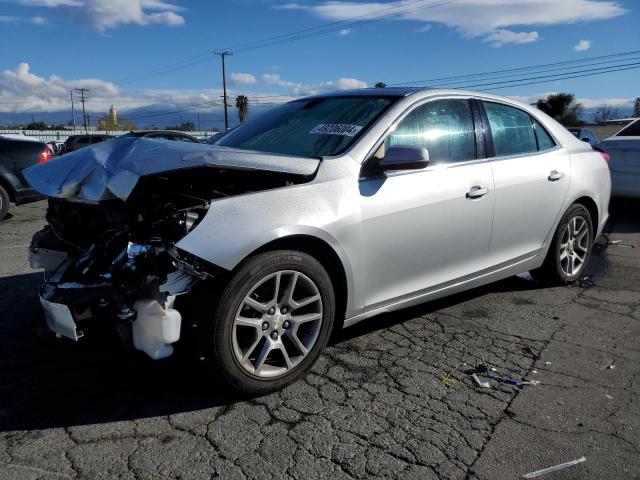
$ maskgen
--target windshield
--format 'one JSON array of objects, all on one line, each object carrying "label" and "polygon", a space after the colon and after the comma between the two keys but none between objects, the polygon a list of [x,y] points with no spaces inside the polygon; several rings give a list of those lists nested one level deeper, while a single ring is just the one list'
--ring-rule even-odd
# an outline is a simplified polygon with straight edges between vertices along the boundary
[{"label": "windshield", "polygon": [[335,97],[321,97],[298,100],[273,108],[250,122],[241,126],[225,135],[217,144],[228,147],[288,155],[308,157],[317,157],[338,155],[352,145],[359,136],[400,97],[386,96],[337,96]]}]

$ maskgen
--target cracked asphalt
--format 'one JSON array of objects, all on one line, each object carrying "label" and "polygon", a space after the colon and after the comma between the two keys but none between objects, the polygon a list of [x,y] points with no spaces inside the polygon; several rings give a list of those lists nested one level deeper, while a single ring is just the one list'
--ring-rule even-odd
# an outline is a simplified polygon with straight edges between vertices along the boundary
[{"label": "cracked asphalt", "polygon": [[[29,270],[25,251],[32,234],[43,226],[43,202],[13,209],[13,216],[0,224],[0,479],[108,478],[139,479],[401,478],[406,479],[507,479],[584,456],[586,462],[544,477],[556,479],[640,479],[640,258],[634,245],[640,243],[640,202],[615,202],[601,252],[593,257],[587,273],[590,279],[571,287],[545,288],[522,276],[397,313],[383,316],[341,332],[306,378],[277,393],[251,400],[233,395],[186,352],[156,363],[123,345],[112,331],[106,330],[75,343],[54,338],[44,325],[36,293],[42,274]],[[539,386],[516,387],[491,381],[491,389],[478,388],[464,370],[484,361],[505,375],[541,381]],[[442,382],[448,373],[454,382],[450,387]]]}]

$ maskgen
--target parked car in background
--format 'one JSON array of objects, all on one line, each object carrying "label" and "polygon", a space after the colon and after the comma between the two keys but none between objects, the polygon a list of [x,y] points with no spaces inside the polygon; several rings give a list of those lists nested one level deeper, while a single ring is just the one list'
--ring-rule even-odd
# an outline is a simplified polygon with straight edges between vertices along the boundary
[{"label": "parked car in background", "polygon": [[222,138],[223,134],[222,132],[209,136],[200,138],[200,142],[208,144],[213,144]]},{"label": "parked car in background", "polygon": [[599,146],[607,152],[610,157],[612,184],[612,195],[616,196],[640,198],[640,119],[637,119],[612,136],[600,142]]},{"label": "parked car in background", "polygon": [[0,220],[5,218],[9,210],[10,202],[20,205],[36,201],[44,198],[30,187],[22,174],[22,170],[36,164],[48,161],[52,157],[48,146],[42,141],[28,137],[0,135]]},{"label": "parked car in background", "polygon": [[64,147],[64,143],[63,141],[59,141],[55,140],[57,141],[50,141],[46,143],[49,147],[53,155],[61,155],[63,151]]},{"label": "parked car in background", "polygon": [[580,140],[588,143],[593,146],[597,146],[600,142],[596,134],[589,129],[576,127],[568,128],[568,129],[574,136]]},{"label": "parked car in background", "polygon": [[189,330],[201,344],[198,356],[212,361],[231,386],[252,394],[267,393],[295,381],[313,365],[333,331],[379,315],[529,271],[539,280],[560,285],[576,281],[586,269],[593,243],[607,222],[610,187],[609,167],[602,155],[574,137],[562,125],[532,106],[490,94],[438,89],[376,88],[317,95],[283,104],[236,128],[214,145],[154,141],[127,135],[110,142],[109,148],[94,147],[27,170],[28,182],[49,198],[48,227],[34,235],[30,249],[31,266],[47,269],[40,295],[49,328],[76,341],[88,330],[92,317],[109,318],[132,335],[134,346],[156,360],[172,354],[174,344]]},{"label": "parked car in background", "polygon": [[62,149],[61,154],[65,154],[109,139],[116,138],[112,135],[96,134],[88,134],[84,135],[72,135],[67,138]]},{"label": "parked car in background", "polygon": [[133,131],[125,135],[141,138],[152,138],[183,142],[192,143],[202,143],[199,139],[193,136],[180,131],[162,130],[141,130],[137,131]]}]

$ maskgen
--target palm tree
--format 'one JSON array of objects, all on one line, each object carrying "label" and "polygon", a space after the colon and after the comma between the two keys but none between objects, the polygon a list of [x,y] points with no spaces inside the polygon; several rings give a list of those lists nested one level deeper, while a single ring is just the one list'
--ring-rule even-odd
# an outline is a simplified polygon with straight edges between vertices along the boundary
[{"label": "palm tree", "polygon": [[244,95],[240,95],[236,97],[236,102],[235,104],[238,109],[239,119],[241,123],[245,122],[247,118],[248,112],[248,98]]},{"label": "palm tree", "polygon": [[387,85],[383,82],[379,82],[375,83],[374,87],[377,88],[385,88],[386,86]]}]

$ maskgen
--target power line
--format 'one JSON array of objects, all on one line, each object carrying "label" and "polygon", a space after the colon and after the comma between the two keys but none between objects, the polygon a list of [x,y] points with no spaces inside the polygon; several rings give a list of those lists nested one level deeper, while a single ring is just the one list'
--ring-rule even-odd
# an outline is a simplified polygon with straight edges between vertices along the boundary
[{"label": "power line", "polygon": [[85,111],[85,102],[86,100],[84,95],[84,93],[90,90],[86,88],[76,88],[75,91],[79,91],[81,95],[81,99],[83,115],[84,130],[86,131],[87,129],[87,117]]},{"label": "power line", "polygon": [[433,82],[452,80],[498,74],[549,67],[566,65],[570,64],[587,62],[589,61],[602,59],[640,54],[640,50],[636,50],[632,51],[622,52],[617,53],[585,58],[577,60],[565,61],[550,63],[527,66],[484,72],[479,72],[455,76],[443,77],[421,80],[416,80],[391,84],[388,86],[402,86],[416,84],[425,84]]},{"label": "power line", "polygon": [[[376,22],[382,20],[401,16],[410,13],[437,7],[454,2],[459,0],[445,0],[431,1],[431,3],[415,8],[407,8],[413,4],[423,3],[427,0],[416,0],[403,5],[396,5],[355,17],[350,20],[341,20],[284,34],[277,35],[250,42],[225,47],[236,52],[244,51],[276,45],[314,36],[321,35],[342,29],[349,28],[354,28]],[[379,15],[380,13],[392,11],[383,15]]]},{"label": "power line", "polygon": [[225,61],[225,57],[233,55],[230,51],[225,50],[220,52],[214,52],[214,54],[220,56],[221,60],[222,68],[223,92],[224,113],[225,123],[225,131],[229,130],[228,123],[228,102],[226,84],[226,76]]},{"label": "power line", "polygon": [[[354,28],[385,19],[397,17],[413,12],[441,6],[458,0],[437,0],[417,8],[407,8],[408,6],[423,3],[427,0],[415,0],[402,6],[396,5],[378,10],[376,12],[358,16],[351,20],[340,20],[300,30],[243,43],[221,49],[223,51],[232,51],[236,52],[245,51],[291,42],[314,36],[321,35],[346,28]],[[121,85],[131,83],[172,72],[200,64],[207,61],[209,53],[203,53],[192,57],[185,59],[145,72],[123,78],[114,82]],[[398,11],[371,18],[371,16],[394,10]]]}]

